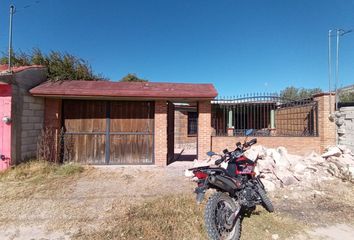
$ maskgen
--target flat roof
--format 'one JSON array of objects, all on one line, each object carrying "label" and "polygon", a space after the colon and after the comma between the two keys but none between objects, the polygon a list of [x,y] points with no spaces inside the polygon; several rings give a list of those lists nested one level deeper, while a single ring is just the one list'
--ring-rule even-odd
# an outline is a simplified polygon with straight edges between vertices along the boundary
[{"label": "flat roof", "polygon": [[30,92],[33,96],[54,97],[61,97],[65,98],[74,97],[113,98],[134,98],[161,99],[212,99],[217,96],[217,92],[213,85],[214,84],[203,84],[181,83],[155,82],[124,82],[102,81],[86,81],[80,80],[76,81],[60,81],[56,82],[50,81],[43,83],[36,87],[30,90]]}]

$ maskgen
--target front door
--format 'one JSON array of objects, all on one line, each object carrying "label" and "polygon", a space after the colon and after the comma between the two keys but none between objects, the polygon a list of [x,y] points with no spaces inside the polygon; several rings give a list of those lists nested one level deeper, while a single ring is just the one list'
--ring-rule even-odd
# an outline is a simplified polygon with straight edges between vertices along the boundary
[{"label": "front door", "polygon": [[10,164],[11,160],[11,86],[9,85],[4,85],[0,84],[0,171],[8,168]]}]

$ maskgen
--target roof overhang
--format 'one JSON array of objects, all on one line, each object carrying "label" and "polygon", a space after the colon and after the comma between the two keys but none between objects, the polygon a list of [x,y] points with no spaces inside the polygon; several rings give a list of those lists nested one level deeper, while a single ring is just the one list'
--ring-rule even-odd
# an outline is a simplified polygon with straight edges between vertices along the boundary
[{"label": "roof overhang", "polygon": [[126,97],[117,97],[97,96],[79,96],[71,95],[73,96],[67,95],[43,95],[31,94],[32,96],[37,97],[50,98],[63,99],[67,99],[88,100],[115,100],[130,101],[134,100],[135,101],[145,101],[164,100],[173,102],[177,102],[181,103],[199,101],[204,101],[202,100],[210,101],[213,99],[211,98],[199,98],[201,97],[195,98],[171,98],[147,97],[130,97],[132,96]]},{"label": "roof overhang", "polygon": [[46,82],[30,90],[30,92],[33,96],[69,99],[84,99],[129,100],[174,100],[172,101],[209,100],[213,99],[217,96],[217,92],[212,84],[169,83],[143,82],[120,82],[98,81],[62,81],[60,82]]}]

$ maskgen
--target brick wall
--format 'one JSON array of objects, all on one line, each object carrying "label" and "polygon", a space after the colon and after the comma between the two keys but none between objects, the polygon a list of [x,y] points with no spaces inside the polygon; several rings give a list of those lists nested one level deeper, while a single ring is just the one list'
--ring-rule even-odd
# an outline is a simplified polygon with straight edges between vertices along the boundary
[{"label": "brick wall", "polygon": [[211,135],[212,131],[211,124],[211,102],[209,101],[199,101],[198,104],[198,135],[197,150],[198,158],[204,157],[206,152],[210,151],[211,145]]},{"label": "brick wall", "polygon": [[155,101],[155,110],[154,121],[155,125],[154,130],[154,153],[155,165],[164,166],[168,165],[167,164],[167,102],[165,101]]},{"label": "brick wall", "polygon": [[[286,147],[289,153],[293,154],[297,154],[301,155],[310,153],[313,151],[320,152],[320,137],[257,137],[257,145],[262,145],[268,148],[276,148],[280,146]],[[245,137],[212,137],[212,151],[218,152],[222,152],[222,150],[226,148],[229,150],[235,149],[236,142],[244,143]],[[205,153],[201,156],[205,157]],[[252,139],[251,136],[248,140]]]},{"label": "brick wall", "polygon": [[191,145],[196,144],[197,137],[195,136],[188,136],[188,111],[176,110],[175,113],[175,147],[179,149],[179,148],[183,148],[184,145]]}]

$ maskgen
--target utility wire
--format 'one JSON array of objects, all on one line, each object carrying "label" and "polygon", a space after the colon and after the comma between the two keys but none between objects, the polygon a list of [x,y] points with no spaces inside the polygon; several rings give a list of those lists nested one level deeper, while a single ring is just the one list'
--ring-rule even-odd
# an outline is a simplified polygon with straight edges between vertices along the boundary
[{"label": "utility wire", "polygon": [[24,10],[29,8],[42,2],[38,0],[34,1],[33,1],[23,6],[17,7],[16,5],[16,9],[15,13],[24,11]]}]

